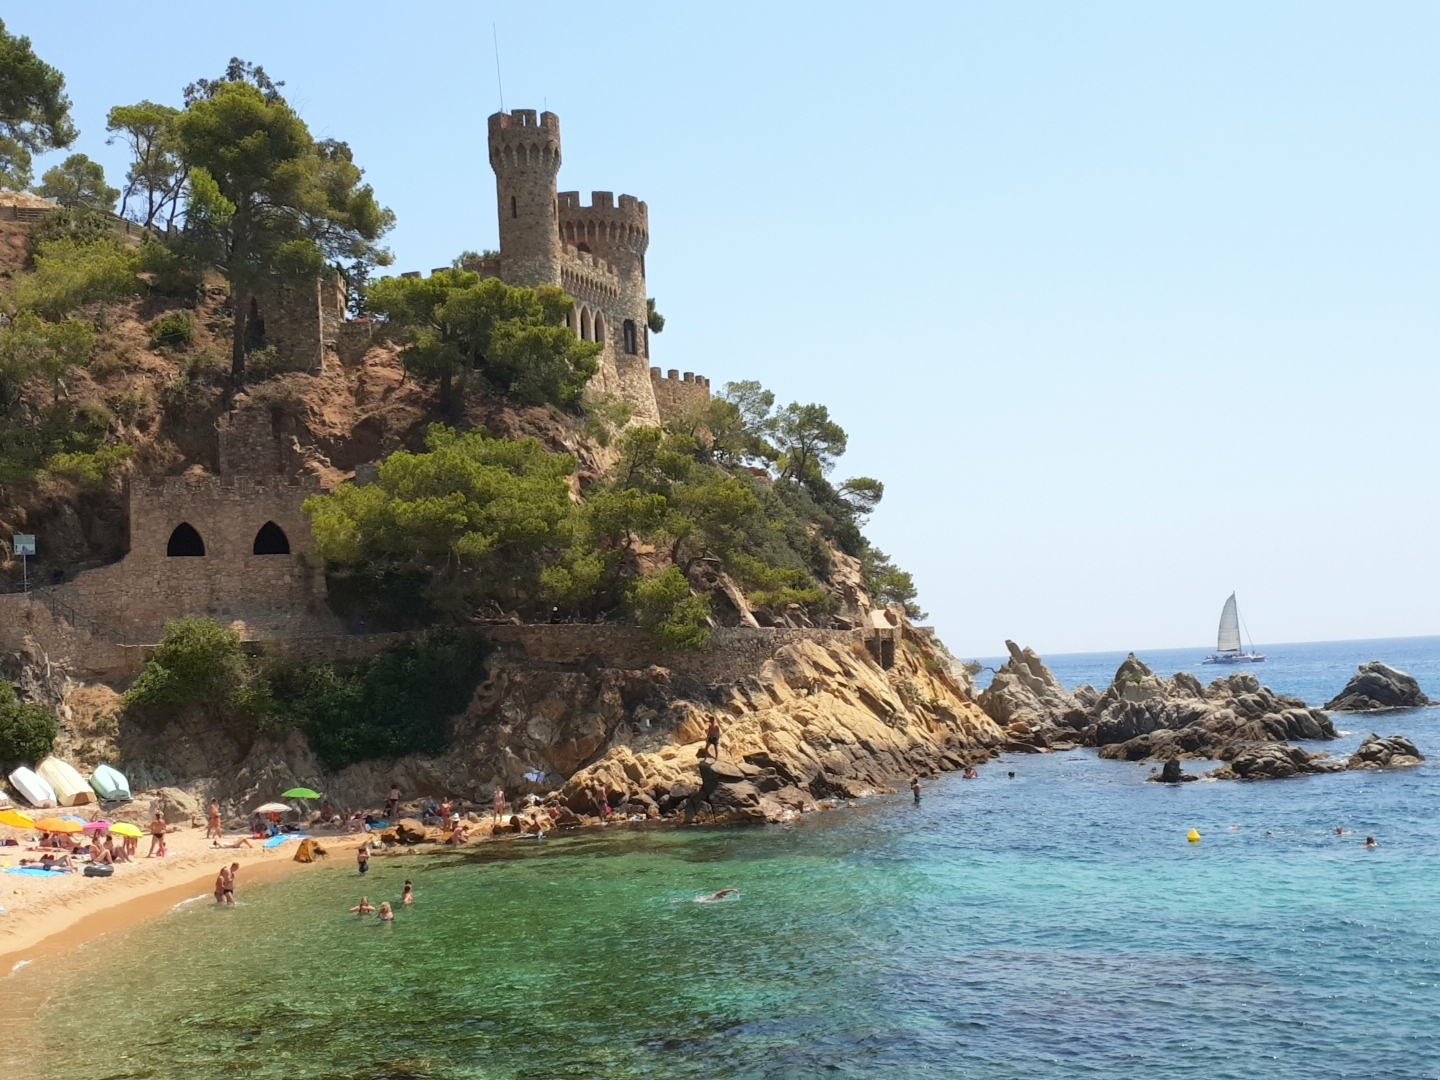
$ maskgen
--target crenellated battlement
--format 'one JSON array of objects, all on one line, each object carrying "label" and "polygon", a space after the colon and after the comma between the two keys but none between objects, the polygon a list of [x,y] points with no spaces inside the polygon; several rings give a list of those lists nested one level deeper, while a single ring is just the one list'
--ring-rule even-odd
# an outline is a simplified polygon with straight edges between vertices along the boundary
[{"label": "crenellated battlement", "polygon": [[631,195],[620,195],[618,207],[611,192],[597,191],[591,192],[591,206],[581,205],[579,192],[561,192],[557,198],[561,237],[567,244],[584,245],[589,250],[630,260],[637,256],[642,256],[648,247],[648,206]]},{"label": "crenellated battlement", "polygon": [[670,369],[662,379],[662,368],[651,366],[650,371],[651,379],[658,382],[669,382],[685,384],[693,384],[708,390],[710,386],[710,380],[703,376],[698,376],[691,372],[683,372],[683,378],[679,369]]},{"label": "crenellated battlement", "polygon": [[164,498],[250,497],[282,492],[292,495],[298,492],[317,494],[322,491],[320,481],[314,474],[303,473],[289,476],[213,475],[196,476],[136,477],[131,480],[131,499]]},{"label": "crenellated battlement", "polygon": [[540,129],[553,133],[558,139],[559,129],[558,115],[548,111],[537,114],[535,109],[517,109],[508,113],[500,112],[489,116],[489,128],[491,133],[501,130]]}]

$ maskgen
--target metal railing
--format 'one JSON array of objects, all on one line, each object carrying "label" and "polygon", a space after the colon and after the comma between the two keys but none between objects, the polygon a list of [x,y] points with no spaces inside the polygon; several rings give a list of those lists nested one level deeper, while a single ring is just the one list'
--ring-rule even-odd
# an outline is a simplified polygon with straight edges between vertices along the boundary
[{"label": "metal railing", "polygon": [[54,617],[67,623],[76,629],[84,631],[97,640],[104,641],[119,645],[129,645],[130,641],[125,633],[82,613],[66,602],[58,595],[54,585],[38,585],[31,581],[27,590],[22,583],[0,581],[0,593],[22,593],[31,602],[42,606]]}]

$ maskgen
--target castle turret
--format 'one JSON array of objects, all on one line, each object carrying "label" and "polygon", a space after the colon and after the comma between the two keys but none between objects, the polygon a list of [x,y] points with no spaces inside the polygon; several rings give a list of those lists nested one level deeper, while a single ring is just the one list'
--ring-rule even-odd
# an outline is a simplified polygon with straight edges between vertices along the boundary
[{"label": "castle turret", "polygon": [[560,283],[561,244],[555,181],[561,164],[561,148],[558,115],[518,109],[510,113],[498,113],[489,117],[488,134],[490,161],[496,176],[503,278],[511,284],[530,287]]},{"label": "castle turret", "polygon": [[645,253],[648,247],[648,210],[645,203],[630,195],[620,194],[618,207],[611,191],[594,191],[589,207],[581,205],[578,191],[558,194],[560,233],[567,247],[572,246],[581,252],[590,252],[609,263],[619,277],[619,295],[616,300],[617,316],[612,340],[617,352],[648,358],[645,268]]}]

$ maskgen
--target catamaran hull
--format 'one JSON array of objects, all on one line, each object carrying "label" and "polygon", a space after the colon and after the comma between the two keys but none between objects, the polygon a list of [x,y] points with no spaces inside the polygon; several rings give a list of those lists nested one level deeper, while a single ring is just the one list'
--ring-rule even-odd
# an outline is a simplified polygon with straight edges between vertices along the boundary
[{"label": "catamaran hull", "polygon": [[1241,655],[1212,655],[1203,660],[1203,664],[1232,664],[1265,662],[1266,658],[1263,654],[1245,654]]}]

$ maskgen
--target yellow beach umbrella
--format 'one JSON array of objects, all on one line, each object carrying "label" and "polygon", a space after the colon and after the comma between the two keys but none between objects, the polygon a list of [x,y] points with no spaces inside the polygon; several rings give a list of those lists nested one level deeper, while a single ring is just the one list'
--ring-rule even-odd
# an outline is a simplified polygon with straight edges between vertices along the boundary
[{"label": "yellow beach umbrella", "polygon": [[31,829],[35,827],[35,822],[30,817],[16,810],[6,809],[8,810],[0,810],[0,825],[8,826],[21,829]]},{"label": "yellow beach umbrella", "polygon": [[83,824],[75,820],[62,817],[52,817],[41,820],[35,824],[36,828],[42,831],[53,833],[63,833],[70,834],[83,832]]},{"label": "yellow beach umbrella", "polygon": [[112,835],[117,835],[136,839],[141,838],[144,834],[136,825],[126,822],[112,823],[109,830]]}]

